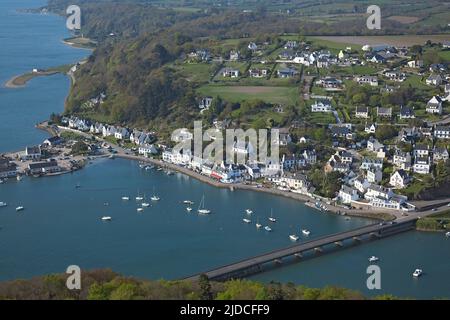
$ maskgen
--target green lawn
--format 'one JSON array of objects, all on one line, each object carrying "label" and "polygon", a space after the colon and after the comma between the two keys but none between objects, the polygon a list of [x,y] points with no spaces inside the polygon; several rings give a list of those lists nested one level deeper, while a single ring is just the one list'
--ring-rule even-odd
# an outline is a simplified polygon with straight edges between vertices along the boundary
[{"label": "green lawn", "polygon": [[185,78],[197,82],[206,82],[210,80],[211,74],[213,71],[213,65],[205,63],[185,63],[181,65],[174,66],[176,70],[180,71],[181,75]]},{"label": "green lawn", "polygon": [[231,102],[241,102],[245,100],[252,100],[259,99],[271,103],[293,105],[299,101],[299,96],[297,87],[283,87],[253,86],[236,86],[207,85],[200,87],[196,92],[201,95],[214,97],[219,96],[224,99]]}]

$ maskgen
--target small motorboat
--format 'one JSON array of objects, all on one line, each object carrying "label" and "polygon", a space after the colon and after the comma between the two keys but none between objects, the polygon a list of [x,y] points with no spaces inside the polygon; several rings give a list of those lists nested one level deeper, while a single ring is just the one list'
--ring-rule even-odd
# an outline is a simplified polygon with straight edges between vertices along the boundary
[{"label": "small motorboat", "polygon": [[137,208],[137,212],[142,212],[145,210],[142,208]]},{"label": "small motorboat", "polygon": [[375,256],[371,256],[368,260],[370,262],[375,262],[379,261],[379,258]]},{"label": "small motorboat", "polygon": [[128,196],[124,196],[123,195],[122,200],[127,201],[131,200],[130,199]]},{"label": "small motorboat", "polygon": [[192,205],[194,204],[194,202],[190,200],[185,200],[184,199],[183,204]]},{"label": "small motorboat", "polygon": [[16,206],[16,211],[23,211],[24,209],[24,207],[22,206],[18,206],[17,208]]},{"label": "small motorboat", "polygon": [[250,221],[252,220],[244,218],[243,221],[243,222],[248,224],[252,222]]},{"label": "small motorboat", "polygon": [[111,221],[112,219],[112,217],[108,216],[104,216],[100,219],[103,221]]},{"label": "small motorboat", "polygon": [[450,237],[450,232],[446,232],[445,235],[446,237]]},{"label": "small motorboat", "polygon": [[135,199],[137,200],[135,201],[142,201],[143,199],[143,197],[139,196],[138,195]]},{"label": "small motorboat", "polygon": [[421,276],[423,274],[423,270],[421,269],[417,269],[413,272],[412,276],[413,274],[413,277],[417,277],[416,278]]},{"label": "small motorboat", "polygon": [[189,213],[190,212],[193,210],[191,207],[187,207],[186,209]]},{"label": "small motorboat", "polygon": [[6,207],[7,205],[8,204],[4,202],[0,202],[0,207]]},{"label": "small motorboat", "polygon": [[303,235],[308,236],[309,236],[311,232],[309,230],[305,229],[303,229],[302,232]]},{"label": "small motorboat", "polygon": [[150,207],[150,204],[145,202],[144,201],[141,205],[143,206],[141,207]]},{"label": "small motorboat", "polygon": [[264,228],[267,232],[271,232],[272,230],[269,226],[265,226]]},{"label": "small motorboat", "polygon": [[250,215],[254,212],[250,209],[247,209],[245,210],[248,215]]},{"label": "small motorboat", "polygon": [[151,197],[151,201],[160,201],[160,198],[157,196],[155,195]]},{"label": "small motorboat", "polygon": [[256,223],[256,228],[259,229],[262,227],[262,224],[258,223]]},{"label": "small motorboat", "polygon": [[289,237],[291,241],[298,241],[299,239],[300,238],[296,235],[290,235]]}]

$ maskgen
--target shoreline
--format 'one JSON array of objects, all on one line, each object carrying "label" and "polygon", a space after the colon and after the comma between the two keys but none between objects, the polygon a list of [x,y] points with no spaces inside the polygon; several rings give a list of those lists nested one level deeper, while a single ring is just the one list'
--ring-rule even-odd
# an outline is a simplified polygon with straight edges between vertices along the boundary
[{"label": "shoreline", "polygon": [[[63,73],[60,71],[41,71],[43,72],[31,73],[27,73],[19,75],[14,76],[10,79],[4,83],[4,87],[11,89],[16,89],[26,87],[27,83],[35,78],[45,76],[51,76],[59,73]],[[17,83],[17,81],[21,81],[21,83]]]},{"label": "shoreline", "polygon": [[[240,183],[238,184],[227,184],[212,180],[212,179],[187,168],[182,167],[155,159],[139,157],[140,156],[130,155],[116,154],[115,157],[128,160],[146,162],[162,167],[181,173],[214,187],[233,190],[242,190],[260,192],[292,199],[300,202],[306,206],[307,203],[312,203],[316,200],[301,194],[279,190],[271,188],[263,187],[258,188],[256,185],[249,185]],[[382,221],[392,220],[396,219],[395,215],[387,212],[366,212],[362,211],[360,212],[356,209],[351,210],[331,205],[326,205],[329,209],[328,213],[332,213],[336,215],[340,215],[340,213],[345,213],[346,216],[350,216]]]}]

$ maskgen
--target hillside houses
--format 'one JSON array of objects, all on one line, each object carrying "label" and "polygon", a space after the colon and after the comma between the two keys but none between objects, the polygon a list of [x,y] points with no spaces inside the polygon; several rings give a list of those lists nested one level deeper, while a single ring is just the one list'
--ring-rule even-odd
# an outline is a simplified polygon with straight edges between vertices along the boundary
[{"label": "hillside houses", "polygon": [[356,76],[354,79],[358,84],[363,85],[378,86],[378,77],[376,76]]},{"label": "hillside houses", "polygon": [[311,106],[311,112],[326,112],[324,113],[332,112],[332,108],[331,103],[329,100],[318,100],[312,105]]},{"label": "hillside houses", "polygon": [[358,106],[357,108],[356,106],[355,114],[356,118],[361,118],[365,119],[369,118],[369,107],[362,106]]}]

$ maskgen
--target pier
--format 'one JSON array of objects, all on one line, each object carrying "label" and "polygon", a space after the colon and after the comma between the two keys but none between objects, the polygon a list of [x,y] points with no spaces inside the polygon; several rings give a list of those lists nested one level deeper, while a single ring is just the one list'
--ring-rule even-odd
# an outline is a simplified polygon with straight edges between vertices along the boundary
[{"label": "pier", "polygon": [[339,248],[348,247],[357,243],[361,243],[394,235],[403,232],[414,229],[417,218],[411,217],[392,223],[378,223],[347,231],[326,236],[274,251],[247,259],[192,276],[184,279],[193,281],[198,279],[201,274],[206,275],[210,280],[219,281],[225,281],[230,279],[246,277],[253,274],[260,273],[272,268],[284,266],[284,261],[294,262],[301,260],[305,255],[310,253],[323,255]]}]

